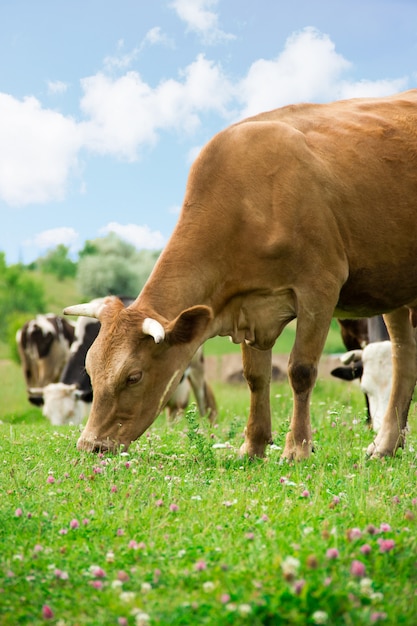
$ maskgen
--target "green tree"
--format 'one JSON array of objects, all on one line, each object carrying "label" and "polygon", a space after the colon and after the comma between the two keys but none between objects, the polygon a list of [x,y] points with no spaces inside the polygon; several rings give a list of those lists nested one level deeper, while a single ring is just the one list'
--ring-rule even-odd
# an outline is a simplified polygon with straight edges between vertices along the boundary
[{"label": "green tree", "polygon": [[25,317],[29,319],[32,315],[45,312],[46,306],[44,292],[42,285],[34,278],[30,274],[21,264],[6,266],[5,255],[0,251],[0,340],[5,341],[9,336],[9,327],[14,327],[13,319],[17,318],[21,319]]},{"label": "green tree", "polygon": [[56,248],[49,250],[45,256],[40,258],[35,262],[35,266],[44,273],[54,274],[60,279],[62,280],[66,278],[75,278],[77,271],[77,264],[69,258],[69,248],[63,244],[59,244]]},{"label": "green tree", "polygon": [[80,252],[77,273],[77,285],[81,294],[88,299],[114,294],[134,297],[139,293],[151,271],[160,253],[146,250],[139,251],[132,245],[122,240],[115,233],[111,233],[105,237],[86,242],[84,249]]}]

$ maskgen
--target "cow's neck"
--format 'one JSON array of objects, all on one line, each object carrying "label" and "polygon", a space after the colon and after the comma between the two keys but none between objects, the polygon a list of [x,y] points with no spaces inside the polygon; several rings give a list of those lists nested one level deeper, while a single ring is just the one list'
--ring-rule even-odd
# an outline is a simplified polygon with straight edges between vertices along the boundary
[{"label": "cow's neck", "polygon": [[187,308],[197,305],[205,305],[211,307],[214,317],[212,322],[208,327],[204,340],[217,335],[230,336],[235,343],[246,341],[262,349],[270,348],[286,324],[295,317],[294,297],[291,291],[285,288],[265,287],[245,283],[244,277],[237,278],[227,269],[220,259],[213,263],[202,263],[201,256],[193,260],[182,257],[180,263],[170,264],[170,255],[163,255],[157,264],[150,278],[134,304],[147,315],[163,321],[171,321]]},{"label": "cow's neck", "polygon": [[160,260],[136,301],[134,305],[148,314],[155,314],[169,321],[173,320],[176,316],[184,310],[195,305],[206,305],[216,309],[215,281],[209,279],[198,265],[185,259],[180,263],[171,264],[166,258]]},{"label": "cow's neck", "polygon": [[[229,335],[237,342],[248,341],[258,347],[270,347],[286,324],[295,317],[296,306],[292,289],[275,274],[269,271],[268,261],[251,249],[253,233],[244,227],[236,233],[236,223],[231,219],[225,220],[225,208],[221,202],[212,202],[209,208],[197,202],[193,203],[186,198],[180,219],[166,247],[159,258],[151,275],[135,303],[147,316],[154,316],[161,321],[171,321],[187,308],[197,305],[208,305],[213,311],[213,322],[209,325],[205,339],[217,335]],[[251,264],[246,261],[250,248]],[[257,272],[253,271],[252,265],[257,265]],[[242,267],[246,267],[248,271],[242,271]]]},{"label": "cow's neck", "polygon": [[212,273],[217,271],[213,256],[214,246],[200,233],[206,229],[204,225],[206,214],[200,215],[200,219],[192,219],[192,212],[188,211],[181,216],[168,243],[161,254],[153,270],[142,291],[134,304],[144,311],[154,312],[168,320],[172,320],[183,310],[197,304],[206,304],[212,307],[212,293],[216,278]]}]

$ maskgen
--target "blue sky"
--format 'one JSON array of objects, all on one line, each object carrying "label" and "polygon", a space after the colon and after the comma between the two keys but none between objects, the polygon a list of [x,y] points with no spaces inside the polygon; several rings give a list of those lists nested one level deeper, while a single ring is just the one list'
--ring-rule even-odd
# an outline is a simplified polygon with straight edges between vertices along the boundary
[{"label": "blue sky", "polygon": [[183,198],[189,167],[197,152],[217,131],[248,115],[298,101],[324,102],[346,97],[387,95],[417,86],[417,1],[405,0],[157,0],[0,0],[0,251],[5,252],[7,263],[30,262],[62,242],[76,255],[87,240],[103,236],[112,231],[140,248],[162,249],[174,228]]}]

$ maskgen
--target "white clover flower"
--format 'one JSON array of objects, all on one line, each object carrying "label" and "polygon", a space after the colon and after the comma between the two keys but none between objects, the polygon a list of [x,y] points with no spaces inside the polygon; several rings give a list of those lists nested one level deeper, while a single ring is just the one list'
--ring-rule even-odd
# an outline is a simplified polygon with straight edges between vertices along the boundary
[{"label": "white clover flower", "polygon": [[281,565],[284,575],[285,576],[292,576],[292,577],[296,575],[298,571],[300,566],[300,562],[297,558],[289,556],[284,559],[284,560]]},{"label": "white clover flower", "polygon": [[250,605],[248,604],[242,604],[238,606],[238,612],[242,615],[249,615],[252,611],[252,609]]},{"label": "white clover flower", "polygon": [[136,608],[132,610],[132,615],[136,616],[135,617],[135,622],[136,626],[147,626],[147,625],[150,621],[150,616],[146,613],[141,610]]},{"label": "white clover flower", "polygon": [[143,593],[147,593],[151,591],[152,589],[152,585],[148,582],[143,582],[141,585],[141,590]]},{"label": "white clover flower", "polygon": [[370,597],[373,602],[380,602],[383,600],[384,596],[382,592],[375,592],[371,593]]},{"label": "white clover flower", "polygon": [[115,555],[113,551],[111,550],[107,552],[106,557],[106,561],[109,563],[111,563],[115,561]]},{"label": "white clover flower", "polygon": [[111,584],[111,587],[116,590],[121,588],[123,584],[122,581],[115,579],[117,580],[113,580]]},{"label": "white clover flower", "polygon": [[360,588],[362,593],[366,595],[370,596],[373,591],[372,584],[372,580],[369,578],[365,577],[360,580]]},{"label": "white clover flower", "polygon": [[207,581],[203,583],[203,588],[204,592],[208,593],[212,592],[215,588],[215,584],[211,581]]},{"label": "white clover flower", "polygon": [[136,595],[134,592],[128,591],[130,592],[127,591],[120,593],[120,600],[125,603],[129,603],[133,601],[135,599]]},{"label": "white clover flower", "polygon": [[317,610],[319,611],[315,611],[312,615],[313,622],[316,624],[326,624],[328,620],[328,614],[324,611],[323,611]]}]

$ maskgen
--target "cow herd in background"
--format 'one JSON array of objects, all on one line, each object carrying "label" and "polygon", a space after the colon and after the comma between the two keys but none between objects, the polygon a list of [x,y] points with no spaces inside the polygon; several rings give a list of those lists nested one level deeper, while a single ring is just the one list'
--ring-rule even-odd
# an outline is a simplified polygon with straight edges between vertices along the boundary
[{"label": "cow herd in background", "polygon": [[[76,323],[48,312],[27,322],[16,334],[16,340],[29,400],[33,404],[42,408],[43,415],[54,425],[79,424],[88,416],[93,398],[93,391],[90,378],[85,368],[85,360],[87,352],[97,336],[100,328],[100,323],[96,318],[79,317]],[[365,395],[368,424],[378,433],[388,402],[391,388],[392,366],[391,342],[382,315],[373,318],[350,320],[338,320],[342,339],[347,351],[340,358],[342,364],[331,371],[332,376],[347,381],[358,380]],[[203,348],[199,347],[166,407],[168,421],[172,423],[189,404],[192,390],[200,415],[207,415],[211,424],[215,421],[217,410],[214,394],[206,379]],[[121,298],[126,306],[134,301],[130,298]]]},{"label": "cow herd in background", "polygon": [[[96,338],[100,328],[100,322],[96,319],[80,317],[75,323],[51,313],[44,315],[40,314],[34,319],[27,322],[16,334],[16,341],[26,384],[29,402],[36,406],[42,407],[42,413],[53,425],[80,424],[89,414],[93,397],[93,392],[90,378],[85,368],[85,358],[88,350]],[[202,346],[195,354],[181,380],[166,406],[168,420],[171,424],[184,410],[190,402],[190,392],[193,392],[200,415],[206,415],[210,422],[214,423],[217,413],[217,407],[214,394],[205,377],[204,355]],[[129,305],[134,299],[121,297],[124,304]]]}]

